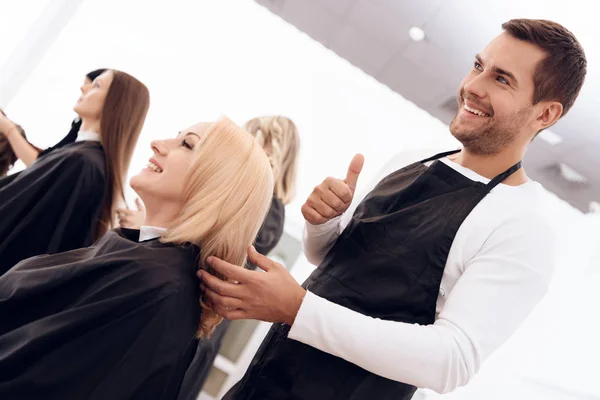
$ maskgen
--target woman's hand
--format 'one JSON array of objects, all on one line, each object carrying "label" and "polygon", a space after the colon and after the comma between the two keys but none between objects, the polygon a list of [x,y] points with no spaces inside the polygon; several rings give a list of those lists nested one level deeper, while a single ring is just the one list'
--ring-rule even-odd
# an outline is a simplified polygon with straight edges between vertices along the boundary
[{"label": "woman's hand", "polygon": [[116,210],[119,223],[120,227],[134,229],[139,229],[143,223],[145,218],[145,208],[140,199],[136,197],[135,203],[138,210],[132,210],[125,208],[120,208]]},{"label": "woman's hand", "polygon": [[8,140],[16,131],[18,133],[17,129],[15,125],[12,121],[8,119],[4,112],[0,112],[0,133],[4,134]]}]

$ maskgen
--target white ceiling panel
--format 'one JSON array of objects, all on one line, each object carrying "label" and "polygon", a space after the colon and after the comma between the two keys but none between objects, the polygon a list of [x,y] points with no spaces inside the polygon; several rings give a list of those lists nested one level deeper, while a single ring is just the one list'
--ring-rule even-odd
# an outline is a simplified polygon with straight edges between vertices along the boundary
[{"label": "white ceiling panel", "polygon": [[383,81],[391,88],[399,93],[404,97],[421,107],[430,106],[434,103],[440,102],[452,94],[453,90],[452,88],[425,71],[418,65],[410,62],[403,57],[399,55],[393,58],[380,73],[377,77]]},{"label": "white ceiling panel", "polygon": [[414,26],[421,26],[423,25],[436,14],[447,0],[426,0],[422,1],[408,0],[370,0],[369,3],[374,7],[380,7],[387,14],[389,14],[395,18],[401,20]]},{"label": "white ceiling panel", "polygon": [[304,0],[300,1],[285,1],[280,12],[281,17],[291,23],[314,39],[319,41],[324,44],[327,45],[340,28],[342,24],[342,18],[324,6],[322,1],[316,0]]},{"label": "white ceiling panel", "polygon": [[409,41],[408,30],[411,26],[408,19],[399,18],[382,7],[374,7],[370,0],[358,0],[348,15],[348,22],[365,32],[367,32],[373,37],[386,46],[390,46],[397,50],[404,48]]},{"label": "white ceiling panel", "polygon": [[371,75],[382,69],[393,56],[395,52],[394,48],[386,43],[381,42],[377,40],[369,34],[351,24],[345,24],[332,41],[330,47],[336,51],[340,56],[345,58]]},{"label": "white ceiling panel", "polygon": [[[426,42],[411,42],[404,51],[403,55],[414,64],[418,65],[431,75],[444,82],[449,86],[457,88],[463,76],[472,66],[472,60],[464,58],[457,58],[450,48],[442,47],[434,43]],[[444,62],[440,62],[440,55],[445,53]]]},{"label": "white ceiling panel", "polygon": [[354,5],[356,2],[356,0],[327,0],[320,3],[326,8],[340,16],[345,16]]}]

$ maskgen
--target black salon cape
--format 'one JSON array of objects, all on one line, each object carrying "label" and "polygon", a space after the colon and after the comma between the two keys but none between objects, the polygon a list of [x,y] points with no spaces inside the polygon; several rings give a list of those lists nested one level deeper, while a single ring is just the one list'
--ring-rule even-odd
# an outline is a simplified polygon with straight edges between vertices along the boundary
[{"label": "black salon cape", "polygon": [[96,142],[78,142],[63,147],[37,160],[28,168],[22,171],[15,177],[10,176],[6,184],[0,183],[0,275],[20,261],[36,255],[62,252],[91,245],[94,239],[105,189],[105,168],[104,153],[100,144]]},{"label": "black salon cape", "polygon": [[[82,123],[80,119],[78,118],[71,123],[71,128],[67,135],[61,139],[58,143],[50,147],[39,152],[37,159],[45,156],[50,153],[69,144],[73,143],[77,140],[78,133]],[[5,177],[0,179],[0,189],[6,185],[19,176],[20,172],[18,172]]]},{"label": "black salon cape", "polygon": [[38,256],[21,262],[0,278],[0,399],[37,400],[130,400],[175,399],[186,369],[193,356],[197,343],[195,336],[199,319],[199,287],[195,273],[197,269],[197,247],[185,248],[163,243],[156,239],[138,243],[139,230],[118,229],[109,232],[91,247],[54,255]]},{"label": "black salon cape", "polygon": [[[232,321],[224,320],[216,329],[210,339],[204,339],[199,341],[195,357],[186,373],[178,400],[196,400],[204,385],[216,357],[220,349],[224,337]],[[283,233],[285,217],[285,208],[281,201],[274,196],[269,211],[255,241],[254,246],[260,254],[267,255],[278,243]],[[249,268],[256,268],[250,264]]]},{"label": "black salon cape", "polygon": [[82,123],[81,119],[77,118],[71,122],[71,128],[67,135],[61,139],[58,143],[42,151],[38,154],[38,158],[45,156],[50,153],[58,149],[63,147],[76,141]]}]

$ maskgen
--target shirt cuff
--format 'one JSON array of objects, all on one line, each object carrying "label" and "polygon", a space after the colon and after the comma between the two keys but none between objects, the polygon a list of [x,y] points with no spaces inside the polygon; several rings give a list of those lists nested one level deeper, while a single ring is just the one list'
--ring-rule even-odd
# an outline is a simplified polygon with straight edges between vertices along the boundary
[{"label": "shirt cuff", "polygon": [[[314,225],[306,221],[306,233],[310,236],[320,236],[325,233],[331,232],[335,226],[339,226],[341,219],[343,214],[342,214],[322,224]],[[339,229],[338,232],[339,234]]]},{"label": "shirt cuff", "polygon": [[288,334],[288,338],[299,341],[304,343],[309,342],[315,337],[316,333],[312,328],[316,327],[316,323],[313,323],[319,309],[319,305],[322,307],[327,307],[329,302],[326,300],[306,290],[306,293],[297,314],[293,324]]}]

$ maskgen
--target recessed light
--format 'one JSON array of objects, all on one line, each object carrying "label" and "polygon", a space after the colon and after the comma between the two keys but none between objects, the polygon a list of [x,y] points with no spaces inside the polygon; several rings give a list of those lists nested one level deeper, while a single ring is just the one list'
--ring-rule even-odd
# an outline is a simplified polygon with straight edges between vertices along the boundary
[{"label": "recessed light", "polygon": [[417,42],[422,41],[425,37],[426,36],[424,30],[420,28],[415,26],[416,27],[411,27],[409,30],[409,36],[412,40]]}]

